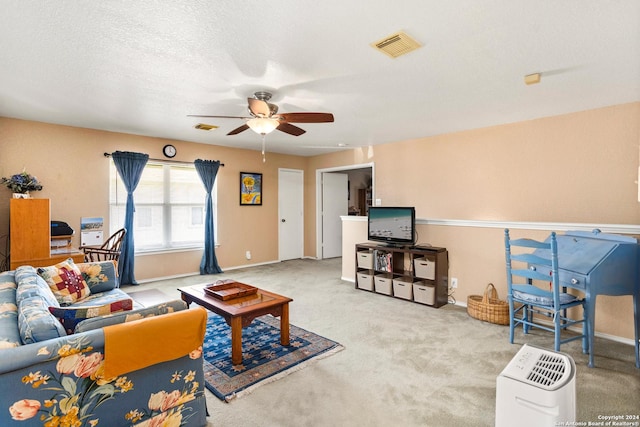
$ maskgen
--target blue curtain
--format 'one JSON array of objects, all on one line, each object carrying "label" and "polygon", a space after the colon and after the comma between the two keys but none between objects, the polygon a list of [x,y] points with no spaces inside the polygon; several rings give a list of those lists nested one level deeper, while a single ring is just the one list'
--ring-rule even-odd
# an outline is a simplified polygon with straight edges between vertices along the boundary
[{"label": "blue curtain", "polygon": [[206,191],[205,206],[205,234],[204,251],[200,266],[200,275],[222,273],[222,269],[219,266],[215,253],[214,230],[214,219],[211,193],[220,165],[220,161],[214,161],[197,159],[194,162],[195,167],[204,185]]},{"label": "blue curtain", "polygon": [[149,157],[147,154],[140,153],[116,151],[111,155],[118,173],[122,180],[127,192],[127,198],[124,227],[127,231],[121,247],[121,254],[118,263],[118,267],[121,284],[130,284],[137,285],[134,273],[134,257],[135,253],[134,242],[134,214],[135,208],[133,195]]}]

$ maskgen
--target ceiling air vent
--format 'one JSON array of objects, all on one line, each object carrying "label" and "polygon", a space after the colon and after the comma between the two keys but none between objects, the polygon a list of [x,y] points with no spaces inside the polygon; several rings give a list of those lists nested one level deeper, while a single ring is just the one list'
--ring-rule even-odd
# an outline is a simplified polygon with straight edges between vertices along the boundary
[{"label": "ceiling air vent", "polygon": [[200,123],[196,125],[195,124],[195,128],[201,130],[208,131],[219,128],[218,127],[218,126]]},{"label": "ceiling air vent", "polygon": [[413,39],[403,32],[399,32],[372,44],[373,47],[387,55],[393,58],[397,57],[415,50],[421,46],[418,42]]}]

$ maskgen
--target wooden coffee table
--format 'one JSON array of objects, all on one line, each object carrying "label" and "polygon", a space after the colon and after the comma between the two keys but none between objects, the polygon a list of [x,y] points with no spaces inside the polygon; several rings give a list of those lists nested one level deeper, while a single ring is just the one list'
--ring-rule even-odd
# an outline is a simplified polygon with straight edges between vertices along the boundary
[{"label": "wooden coffee table", "polygon": [[181,298],[189,305],[193,302],[223,317],[231,328],[232,360],[233,365],[242,364],[242,328],[248,327],[255,318],[263,315],[270,314],[276,317],[280,317],[280,341],[282,345],[289,346],[289,303],[293,299],[260,289],[254,294],[226,300],[222,300],[209,295],[204,290],[205,284],[177,289],[181,292]]}]

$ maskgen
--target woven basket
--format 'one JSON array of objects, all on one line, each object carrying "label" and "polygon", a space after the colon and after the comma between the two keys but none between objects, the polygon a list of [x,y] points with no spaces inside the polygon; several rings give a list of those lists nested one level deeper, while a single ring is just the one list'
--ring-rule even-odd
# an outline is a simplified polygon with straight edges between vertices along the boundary
[{"label": "woven basket", "polygon": [[509,325],[510,321],[509,312],[509,306],[507,302],[499,299],[497,291],[492,283],[489,283],[485,290],[484,295],[469,295],[467,302],[467,311],[470,316],[477,319],[499,325]]}]

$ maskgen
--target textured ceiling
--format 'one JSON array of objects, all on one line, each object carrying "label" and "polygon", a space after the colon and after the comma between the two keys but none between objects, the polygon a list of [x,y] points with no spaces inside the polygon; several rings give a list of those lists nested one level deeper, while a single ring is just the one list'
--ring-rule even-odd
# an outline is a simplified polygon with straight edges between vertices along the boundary
[{"label": "textured ceiling", "polygon": [[[194,119],[186,114],[247,116],[247,99],[257,90],[270,90],[281,112],[316,111],[334,113],[334,124],[299,124],[308,132],[298,138],[276,131],[267,136],[267,151],[311,156],[337,149],[338,143],[353,147],[391,142],[537,118],[640,100],[640,0],[474,0],[338,1],[282,0],[271,2],[226,0],[122,1],[109,0],[43,1],[3,0],[0,23],[0,116],[259,150],[262,138],[249,130],[233,137],[225,134],[243,123],[240,119]],[[393,60],[369,45],[402,29],[424,47]],[[523,76],[541,71],[541,84],[525,86]],[[220,127],[208,133],[193,128],[200,121]]]}]

